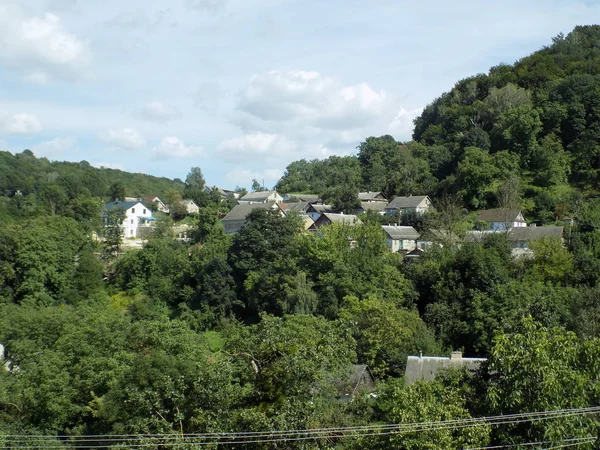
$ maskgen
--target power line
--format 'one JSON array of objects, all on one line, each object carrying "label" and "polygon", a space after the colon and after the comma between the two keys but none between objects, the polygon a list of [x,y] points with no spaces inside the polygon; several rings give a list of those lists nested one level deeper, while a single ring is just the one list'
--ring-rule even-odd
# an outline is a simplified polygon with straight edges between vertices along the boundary
[{"label": "power line", "polygon": [[[80,443],[96,444],[105,443],[101,445],[88,445],[89,449],[104,448],[112,444],[121,444],[125,448],[142,448],[159,445],[163,447],[177,447],[185,445],[225,445],[329,439],[351,438],[400,434],[449,429],[457,429],[487,425],[494,426],[586,415],[600,412],[600,407],[547,411],[499,416],[457,419],[445,421],[375,425],[355,427],[321,428],[301,430],[275,430],[267,432],[234,432],[191,434],[117,435],[88,435],[67,439],[60,445],[18,445],[22,449],[61,449],[66,445]],[[9,443],[33,444],[30,439],[53,439],[46,444],[54,444],[57,436],[39,435],[16,435],[3,435],[9,438]],[[507,448],[495,446],[482,448]]]},{"label": "power line", "polygon": [[[515,447],[520,447],[537,445],[544,444],[552,444],[557,441],[553,441],[548,440],[544,441],[539,441],[522,443],[510,444],[504,444],[491,446],[479,447],[464,449],[462,450],[486,450],[505,449]],[[562,439],[561,442],[573,442],[577,441],[577,443],[572,445],[581,445],[589,442],[593,442],[596,438],[593,436],[588,436],[586,437],[578,438]]]}]

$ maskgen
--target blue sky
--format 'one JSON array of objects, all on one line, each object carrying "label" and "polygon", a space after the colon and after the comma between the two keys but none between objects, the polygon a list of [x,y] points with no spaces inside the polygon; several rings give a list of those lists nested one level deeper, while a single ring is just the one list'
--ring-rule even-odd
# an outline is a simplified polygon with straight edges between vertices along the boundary
[{"label": "blue sky", "polygon": [[0,149],[18,153],[25,148],[53,160],[87,161],[95,165],[184,179],[192,166],[201,167],[209,184],[229,188],[250,185],[254,177],[272,186],[291,161],[354,153],[356,145],[367,136],[389,134],[400,140],[410,140],[413,119],[425,105],[462,79],[503,62],[510,63],[550,43],[553,36],[600,18],[600,1],[538,0],[462,0],[454,1],[372,0],[368,2],[352,0],[105,0],[101,2],[78,0],[0,0]]}]

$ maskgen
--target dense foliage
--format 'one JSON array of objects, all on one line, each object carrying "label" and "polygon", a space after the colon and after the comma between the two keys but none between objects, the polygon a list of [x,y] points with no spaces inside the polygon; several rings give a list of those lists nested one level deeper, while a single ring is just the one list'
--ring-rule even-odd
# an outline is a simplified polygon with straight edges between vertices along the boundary
[{"label": "dense foliage", "polygon": [[[239,233],[228,235],[218,219],[234,202],[206,189],[200,168],[193,168],[184,182],[93,168],[86,163],[59,163],[36,158],[28,151],[15,155],[0,153],[0,337],[4,352],[0,375],[0,445],[7,447],[74,448],[79,436],[98,435],[89,445],[104,446],[101,436],[136,434],[147,448],[163,448],[157,434],[167,434],[185,449],[184,436],[194,433],[264,432],[265,440],[243,448],[461,449],[543,442],[547,448],[577,439],[580,448],[593,448],[588,436],[596,436],[599,421],[592,415],[574,415],[493,425],[479,422],[466,426],[432,426],[416,431],[413,424],[598,406],[600,359],[600,202],[595,198],[600,156],[600,27],[577,27],[571,34],[511,66],[503,65],[461,82],[432,103],[415,122],[414,141],[400,144],[389,136],[367,138],[358,148],[358,155],[292,163],[276,187],[283,192],[317,192],[342,211],[353,211],[359,190],[381,191],[387,196],[430,193],[438,210],[426,216],[406,215],[399,219],[425,233],[432,229],[442,233],[438,242],[412,263],[387,250],[378,215],[364,215],[363,225],[334,224],[306,234],[300,217],[257,208]],[[546,223],[568,224],[564,241],[547,239],[531,243],[531,258],[515,258],[505,232],[456,246],[454,237],[477,225],[471,211],[489,206],[524,209],[527,217]],[[159,221],[141,249],[122,252],[117,217],[99,214],[103,200],[162,194],[174,209],[170,217]],[[403,377],[408,354],[447,355],[453,350],[489,359],[477,374],[451,370],[432,381],[406,385]],[[371,433],[342,440],[339,430],[323,439],[306,438],[275,443],[273,431],[368,426],[403,424],[405,432]],[[170,229],[183,197],[192,199],[201,207],[199,215],[184,218],[192,230],[192,243],[175,240]],[[348,388],[356,364],[367,365],[377,380],[377,396]]]}]

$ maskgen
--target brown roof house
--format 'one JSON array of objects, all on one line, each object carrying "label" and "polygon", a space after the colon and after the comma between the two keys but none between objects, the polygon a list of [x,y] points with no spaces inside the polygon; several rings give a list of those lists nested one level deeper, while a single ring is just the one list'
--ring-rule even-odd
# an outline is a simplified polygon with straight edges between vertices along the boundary
[{"label": "brown roof house", "polygon": [[396,216],[408,212],[413,212],[418,214],[422,214],[429,211],[429,209],[433,208],[430,198],[426,195],[422,195],[420,196],[407,196],[395,197],[392,201],[388,203],[385,209],[387,215]]},{"label": "brown roof house", "polygon": [[477,371],[483,363],[487,362],[487,358],[463,358],[461,351],[454,351],[448,359],[448,357],[412,356],[408,356],[405,374],[405,383],[408,385],[420,380],[429,381],[433,380],[439,372],[445,369],[459,369],[465,367],[472,372]]},{"label": "brown roof house", "polygon": [[226,233],[237,233],[246,223],[248,214],[256,209],[269,209],[278,210],[283,216],[283,213],[276,202],[271,202],[269,203],[254,203],[240,204],[235,206],[222,220]]}]

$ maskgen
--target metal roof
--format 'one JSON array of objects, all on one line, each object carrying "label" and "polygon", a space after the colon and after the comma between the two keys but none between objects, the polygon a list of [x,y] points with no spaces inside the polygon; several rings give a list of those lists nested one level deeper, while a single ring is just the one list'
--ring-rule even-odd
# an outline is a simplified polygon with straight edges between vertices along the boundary
[{"label": "metal roof", "polygon": [[396,240],[402,239],[403,240],[414,240],[419,239],[420,235],[413,227],[409,226],[392,226],[394,225],[387,226],[382,226],[383,230],[391,239]]},{"label": "metal roof", "polygon": [[[477,220],[491,222],[526,222],[523,218],[519,209],[499,209],[495,209],[485,210],[481,211],[477,219]],[[517,218],[521,215],[521,220]]]},{"label": "metal roof", "polygon": [[416,208],[429,196],[425,195],[420,196],[405,196],[395,197],[386,207],[386,209],[393,209]]},{"label": "metal roof", "polygon": [[387,201],[381,192],[374,192],[368,191],[370,192],[359,192],[358,195],[358,199],[361,201],[380,201],[385,202]]},{"label": "metal roof", "polygon": [[270,202],[266,203],[250,203],[238,204],[221,220],[226,221],[232,221],[245,220],[248,214],[255,209],[273,209],[275,202]]},{"label": "metal roof", "polygon": [[125,210],[127,210],[141,203],[140,201],[128,201],[130,202],[114,201],[116,202],[111,202],[106,204],[104,207],[105,210],[111,210],[117,208],[121,208]]}]

